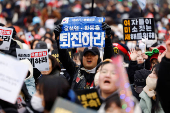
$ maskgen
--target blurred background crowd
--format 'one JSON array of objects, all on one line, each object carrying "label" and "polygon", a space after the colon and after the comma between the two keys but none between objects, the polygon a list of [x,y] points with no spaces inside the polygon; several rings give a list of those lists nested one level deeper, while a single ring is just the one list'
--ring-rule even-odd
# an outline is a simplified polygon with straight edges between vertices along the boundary
[{"label": "blurred background crowd", "polygon": [[[1,0],[0,7],[0,22],[4,24],[7,27],[14,25],[17,33],[17,39],[24,43],[24,49],[32,48],[30,42],[27,41],[25,37],[25,33],[31,32],[35,39],[42,40],[44,41],[46,38],[50,38],[45,42],[49,44],[49,48],[53,49],[54,39],[53,31],[55,27],[55,25],[59,24],[64,17],[85,16],[91,16],[91,4],[92,0]],[[114,38],[113,42],[117,42],[123,40],[123,32],[122,19],[143,17],[150,18],[155,18],[155,23],[156,35],[157,37],[155,41],[148,41],[147,47],[149,47],[156,42],[160,45],[163,41],[162,40],[167,32],[170,28],[170,23],[169,25],[170,17],[170,1],[166,0],[147,0],[147,4],[146,8],[142,12],[137,2],[133,0],[95,0],[94,8],[94,12],[93,16],[101,17],[102,16],[106,17],[106,21],[111,27],[114,32]],[[137,42],[128,42],[129,49],[134,48]],[[121,43],[127,43],[126,41]],[[157,41],[158,38],[158,43]]]}]

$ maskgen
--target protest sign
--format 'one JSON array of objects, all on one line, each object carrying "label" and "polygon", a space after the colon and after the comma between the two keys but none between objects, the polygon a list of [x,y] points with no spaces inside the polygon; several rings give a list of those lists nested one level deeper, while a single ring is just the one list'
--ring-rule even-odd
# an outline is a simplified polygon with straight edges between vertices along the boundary
[{"label": "protest sign", "polygon": [[32,32],[27,32],[29,33],[25,33],[26,40],[29,42],[30,41],[34,40],[34,38],[31,33]]},{"label": "protest sign", "polygon": [[0,69],[1,67],[0,76],[0,99],[1,99],[10,103],[15,104],[16,101],[21,88],[25,78],[28,72],[28,66],[23,63],[20,62],[12,57],[6,55],[0,54]]},{"label": "protest sign", "polygon": [[137,0],[138,3],[142,10],[144,10],[146,6],[146,0]]},{"label": "protest sign", "polygon": [[0,38],[4,40],[2,41],[0,41],[0,49],[3,50],[9,50],[11,42],[13,31],[13,29],[4,27],[0,27]]},{"label": "protest sign", "polygon": [[62,98],[58,97],[55,102],[50,113],[96,113],[98,112],[89,109],[85,109],[81,106],[71,102]]},{"label": "protest sign", "polygon": [[62,20],[62,32],[60,34],[60,48],[63,49],[71,48],[86,47],[94,47],[92,46],[99,47],[105,47],[105,32],[106,31],[102,30],[102,22],[106,21],[105,20],[105,18],[101,17],[67,17]]},{"label": "protest sign", "polygon": [[81,102],[84,108],[89,108],[97,110],[99,109],[101,105],[101,101],[98,94],[97,89],[86,89],[82,90],[77,90],[75,91],[78,97],[78,98]]},{"label": "protest sign", "polygon": [[135,19],[124,19],[123,22],[123,28],[124,36],[124,40],[127,41],[142,40],[142,39],[155,40],[155,34],[154,19],[152,18],[137,18]]},{"label": "protest sign", "polygon": [[49,63],[48,54],[48,50],[46,49],[42,49],[28,50],[20,49],[16,49],[17,54],[17,58],[18,60],[27,59],[30,61],[34,68],[36,68],[41,71],[48,71],[49,69]]}]

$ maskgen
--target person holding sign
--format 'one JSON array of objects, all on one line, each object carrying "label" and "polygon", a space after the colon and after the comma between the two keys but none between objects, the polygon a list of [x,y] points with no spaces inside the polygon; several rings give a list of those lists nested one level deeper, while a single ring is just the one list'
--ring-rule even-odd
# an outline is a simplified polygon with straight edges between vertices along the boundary
[{"label": "person holding sign", "polygon": [[[83,57],[81,62],[82,62],[80,67],[77,67],[77,66],[70,57],[67,50],[66,49],[62,49],[58,48],[59,56],[59,58],[63,65],[65,69],[66,69],[70,76],[70,80],[69,82],[72,88],[75,89],[88,89],[93,87],[94,81],[95,71],[97,64],[99,64],[101,60],[99,51],[97,47],[86,47],[83,52]],[[111,35],[111,29],[109,25],[105,23],[102,23],[102,29],[106,31],[106,36],[107,34],[105,41],[104,55],[104,59],[109,58],[111,58],[113,54],[112,51],[112,45],[110,37]],[[56,39],[58,46],[59,44],[59,36],[62,30],[62,25],[57,25],[54,31],[55,35],[55,39]]]}]

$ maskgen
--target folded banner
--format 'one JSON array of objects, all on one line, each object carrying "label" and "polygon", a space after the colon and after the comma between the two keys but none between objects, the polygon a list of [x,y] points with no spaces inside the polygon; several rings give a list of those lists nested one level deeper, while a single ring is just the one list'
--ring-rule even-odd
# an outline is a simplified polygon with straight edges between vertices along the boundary
[{"label": "folded banner", "polygon": [[62,25],[62,32],[60,34],[60,48],[63,49],[71,48],[86,47],[94,47],[92,46],[99,47],[105,47],[105,32],[106,31],[102,30],[102,22],[106,21],[105,20],[105,18],[101,17],[67,17],[62,20],[63,27]]},{"label": "folded banner", "polygon": [[155,40],[155,34],[154,19],[152,18],[136,18],[132,19],[124,19],[123,22],[123,26],[124,40],[127,41],[142,40],[142,39]]},{"label": "folded banner", "polygon": [[0,27],[0,38],[4,41],[0,41],[0,49],[3,50],[9,50],[11,42],[13,31],[13,29],[4,27]]},{"label": "folded banner", "polygon": [[34,67],[41,71],[48,71],[49,69],[49,64],[48,53],[48,49],[42,49],[28,50],[20,49],[16,49],[17,54],[17,58],[18,60],[27,59],[32,63],[33,67]]},{"label": "folded banner", "polygon": [[28,66],[23,63],[18,61],[19,60],[14,59],[13,57],[2,54],[0,54],[0,69],[1,67],[0,76],[0,99],[1,99],[10,103],[15,104],[19,93],[20,91],[25,78],[28,72]]}]

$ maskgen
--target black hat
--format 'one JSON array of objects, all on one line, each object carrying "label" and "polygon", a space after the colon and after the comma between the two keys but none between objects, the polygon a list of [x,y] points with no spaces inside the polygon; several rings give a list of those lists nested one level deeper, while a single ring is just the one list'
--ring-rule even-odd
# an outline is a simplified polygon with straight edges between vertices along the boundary
[{"label": "black hat", "polygon": [[47,49],[47,44],[43,41],[39,41],[36,45],[35,49]]},{"label": "black hat", "polygon": [[95,55],[98,55],[100,58],[100,54],[99,51],[97,47],[87,47],[89,48],[85,48],[83,52],[83,57],[87,52],[91,52]]},{"label": "black hat", "polygon": [[136,87],[136,92],[139,93],[144,89],[142,88],[146,86],[146,79],[151,72],[150,70],[142,69],[140,70],[135,71],[134,78],[134,84]]}]

